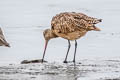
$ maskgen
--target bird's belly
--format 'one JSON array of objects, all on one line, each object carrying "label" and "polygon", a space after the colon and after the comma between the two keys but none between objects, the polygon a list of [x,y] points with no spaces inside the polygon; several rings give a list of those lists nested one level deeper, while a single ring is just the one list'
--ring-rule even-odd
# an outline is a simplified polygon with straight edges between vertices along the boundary
[{"label": "bird's belly", "polygon": [[75,31],[77,32],[66,33],[68,34],[59,33],[57,34],[58,36],[68,40],[74,40],[78,39],[86,34],[86,32],[85,32]]}]

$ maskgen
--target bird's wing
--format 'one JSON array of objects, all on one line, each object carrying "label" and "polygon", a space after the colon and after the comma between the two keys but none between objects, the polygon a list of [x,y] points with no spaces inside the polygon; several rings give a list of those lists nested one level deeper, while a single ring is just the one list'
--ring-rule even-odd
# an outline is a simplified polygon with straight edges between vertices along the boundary
[{"label": "bird's wing", "polygon": [[52,30],[53,30],[59,33],[70,33],[76,31],[77,31],[84,28],[85,29],[90,25],[92,24],[89,24],[86,20],[82,19],[80,19],[80,20],[73,17],[74,16],[63,15],[59,17],[58,15],[55,19],[54,17],[53,20],[51,22]]}]

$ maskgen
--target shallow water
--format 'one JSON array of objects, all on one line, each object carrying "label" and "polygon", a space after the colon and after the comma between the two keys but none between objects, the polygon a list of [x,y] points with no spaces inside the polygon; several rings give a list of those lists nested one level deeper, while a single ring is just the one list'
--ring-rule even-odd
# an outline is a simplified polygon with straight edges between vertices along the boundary
[{"label": "shallow water", "polygon": [[[120,37],[120,29],[119,25],[120,25],[119,21],[120,15],[119,17],[120,9],[119,5],[120,1],[118,0],[102,0],[98,1],[94,0],[91,1],[87,0],[76,0],[78,1],[70,0],[65,0],[67,1],[62,0],[58,1],[54,0],[49,1],[45,0],[43,1],[39,0],[33,1],[35,0],[25,0],[27,1],[22,0],[18,1],[14,0],[11,1],[7,0],[1,0],[0,5],[0,24],[4,32],[6,39],[10,44],[11,48],[0,47],[0,62],[1,64],[8,63],[17,63],[23,60],[27,59],[39,59],[42,57],[44,46],[44,42],[43,32],[46,28],[50,28],[50,22],[53,16],[55,16],[57,13],[69,11],[82,12],[90,16],[103,19],[103,22],[100,23],[95,26],[98,26],[101,30],[101,32],[97,32],[93,31],[89,32],[82,38],[78,40],[77,59],[77,60],[82,59],[101,57],[119,57],[120,55],[120,48],[119,50],[120,44],[119,45]],[[56,38],[58,39],[54,39],[49,42],[45,58],[49,61],[52,62],[54,61],[61,62],[63,61],[66,54],[67,49],[68,45],[67,40],[62,39],[60,38]],[[72,45],[68,59],[71,61],[73,57],[74,47],[74,42],[71,42]]]},{"label": "shallow water", "polygon": [[55,62],[51,63],[46,63],[26,64],[10,64],[5,66],[1,66],[0,69],[0,79],[7,80],[102,80],[117,79],[119,80],[120,78],[120,59],[104,60],[90,60],[84,59],[86,60],[81,60],[82,65],[81,63],[80,65],[78,61],[76,64],[70,63],[67,64]]}]

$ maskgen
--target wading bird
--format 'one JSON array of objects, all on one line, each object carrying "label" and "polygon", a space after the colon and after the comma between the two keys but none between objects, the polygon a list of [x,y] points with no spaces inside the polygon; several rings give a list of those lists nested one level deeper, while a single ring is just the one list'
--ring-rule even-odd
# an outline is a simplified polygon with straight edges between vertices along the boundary
[{"label": "wading bird", "polygon": [[102,19],[99,19],[87,16],[86,14],[73,12],[64,12],[59,14],[58,14],[52,18],[51,25],[51,29],[48,29],[44,30],[43,34],[45,39],[45,47],[42,59],[42,63],[44,60],[44,58],[47,46],[49,40],[55,38],[60,37],[68,40],[68,45],[69,43],[67,53],[65,58],[64,63],[67,63],[67,58],[71,44],[70,45],[70,41],[73,41],[74,39],[75,43],[75,48],[73,61],[75,64],[75,59],[77,46],[77,42],[76,40],[83,36],[89,31],[93,30],[96,31],[100,31],[100,29],[94,25],[102,21]]},{"label": "wading bird", "polygon": [[9,43],[6,41],[1,28],[0,29],[0,46],[3,46],[10,47]]}]

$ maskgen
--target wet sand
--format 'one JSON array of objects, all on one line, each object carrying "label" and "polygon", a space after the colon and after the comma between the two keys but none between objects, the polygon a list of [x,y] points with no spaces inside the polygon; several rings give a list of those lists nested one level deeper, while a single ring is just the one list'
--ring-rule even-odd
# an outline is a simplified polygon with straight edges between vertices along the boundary
[{"label": "wet sand", "polygon": [[57,62],[49,63],[37,63],[21,64],[11,64],[4,66],[0,66],[0,80],[120,80],[120,59],[104,60],[90,60],[84,59],[86,60],[81,60],[81,65],[80,62],[78,62],[75,64],[71,63],[67,63],[67,64]]}]

